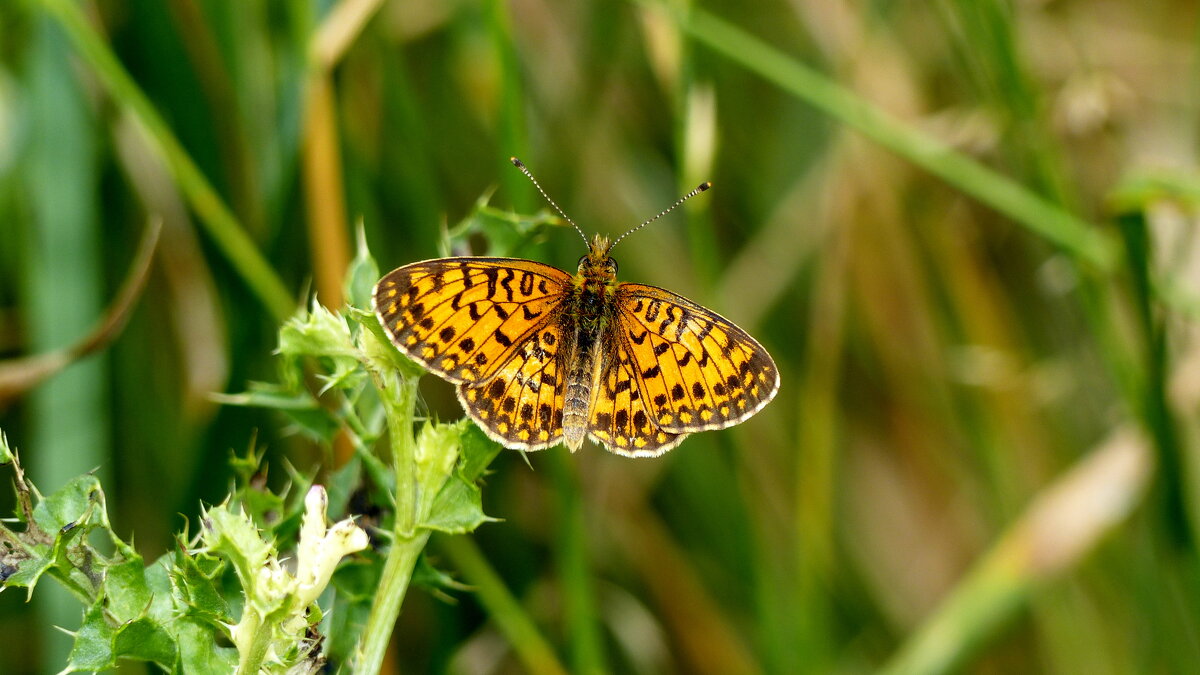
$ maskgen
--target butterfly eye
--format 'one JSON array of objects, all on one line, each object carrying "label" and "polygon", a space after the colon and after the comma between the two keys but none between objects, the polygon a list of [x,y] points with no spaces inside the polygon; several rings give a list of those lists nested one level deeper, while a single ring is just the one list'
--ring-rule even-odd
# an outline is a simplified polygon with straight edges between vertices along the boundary
[{"label": "butterfly eye", "polygon": [[581,256],[577,264],[581,269],[588,257],[589,256],[585,255]]},{"label": "butterfly eye", "polygon": [[606,266],[609,272],[615,275],[618,270],[618,265],[615,259],[610,258],[606,260]]}]

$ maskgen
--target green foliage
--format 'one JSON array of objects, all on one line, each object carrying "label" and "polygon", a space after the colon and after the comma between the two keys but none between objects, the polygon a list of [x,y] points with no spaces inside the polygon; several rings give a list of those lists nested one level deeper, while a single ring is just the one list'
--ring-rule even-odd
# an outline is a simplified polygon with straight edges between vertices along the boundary
[{"label": "green foliage", "polygon": [[[200,564],[192,551],[169,554],[147,567],[139,555],[113,532],[107,516],[105,493],[94,476],[81,476],[44,498],[27,479],[14,452],[5,454],[13,474],[20,514],[16,528],[0,524],[0,568],[6,572],[1,589],[24,587],[30,596],[41,581],[52,579],[66,587],[85,607],[81,625],[73,632],[74,642],[64,672],[96,671],[113,668],[121,658],[152,662],[171,672],[230,672],[236,663],[236,654],[219,644],[222,622],[232,622],[228,603],[200,602],[204,598],[218,598],[209,576],[187,573]],[[218,572],[222,563],[214,560]]]}]

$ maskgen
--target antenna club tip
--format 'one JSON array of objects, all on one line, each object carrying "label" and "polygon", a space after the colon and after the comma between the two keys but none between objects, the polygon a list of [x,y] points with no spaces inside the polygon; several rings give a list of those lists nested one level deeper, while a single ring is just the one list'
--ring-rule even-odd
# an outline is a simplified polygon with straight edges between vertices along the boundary
[{"label": "antenna club tip", "polygon": [[698,186],[697,190],[701,192],[706,191],[714,186],[710,181],[706,181]]},{"label": "antenna club tip", "polygon": [[511,163],[515,166],[519,168],[524,168],[524,164],[517,157],[513,156],[509,158]]}]

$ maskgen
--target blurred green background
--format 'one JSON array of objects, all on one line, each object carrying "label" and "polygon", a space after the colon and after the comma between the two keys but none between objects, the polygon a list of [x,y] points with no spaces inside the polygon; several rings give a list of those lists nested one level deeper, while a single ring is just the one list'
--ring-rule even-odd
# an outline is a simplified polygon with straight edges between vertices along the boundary
[{"label": "blurred green background", "polygon": [[[115,526],[150,560],[173,546],[172,532],[228,490],[227,457],[258,433],[272,460],[309,468],[322,456],[271,414],[216,406],[208,396],[272,378],[277,324],[311,292],[333,305],[359,219],[382,270],[437,255],[440,229],[471,214],[479,197],[526,214],[546,207],[507,157],[519,155],[583,230],[617,235],[705,179],[716,188],[620,246],[621,278],[669,287],[737,321],[772,351],[784,378],[776,401],[733,430],[700,434],[659,460],[626,460],[589,445],[580,453],[501,454],[483,491],[486,512],[504,521],[483,526],[473,539],[571,672],[1027,672],[1072,673],[1194,672],[1200,660],[1200,563],[1195,512],[1200,356],[1194,337],[1199,285],[1200,35],[1196,3],[966,0],[902,3],[812,0],[706,3],[495,1],[9,0],[0,5],[0,354],[4,367],[81,339],[114,299],[150,221],[164,224],[157,260],[135,312],[111,347],[0,403],[0,423],[45,492],[92,468],[108,488]],[[409,672],[520,672],[510,646],[469,591],[446,601],[419,590],[409,594],[396,632],[394,666]],[[41,588],[31,604],[19,593],[0,594],[0,673],[57,671],[80,607]],[[572,230],[555,228],[516,253],[571,270],[584,248]],[[427,401],[442,419],[460,416],[447,385],[427,377]],[[452,573],[463,553],[435,536],[431,557]]]}]

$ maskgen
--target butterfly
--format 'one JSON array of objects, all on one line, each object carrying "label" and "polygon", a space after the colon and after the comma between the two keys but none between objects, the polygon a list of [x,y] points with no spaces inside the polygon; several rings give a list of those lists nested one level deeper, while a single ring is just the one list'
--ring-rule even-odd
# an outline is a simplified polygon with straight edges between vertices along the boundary
[{"label": "butterfly", "polygon": [[514,449],[537,450],[561,444],[576,452],[588,436],[616,454],[640,457],[662,455],[692,433],[729,427],[744,421],[763,408],[779,391],[779,372],[769,353],[750,335],[720,315],[666,289],[616,280],[617,263],[610,255],[613,245],[711,186],[707,182],[611,243],[599,234],[589,241],[577,225],[550,199],[529,170],[517,158],[512,159],[545,198],[588,242],[589,252],[580,258],[576,275],[532,260],[496,257],[450,257],[411,263],[386,274],[373,289],[373,311],[398,350],[457,387],[457,396],[469,416],[495,441]]}]

